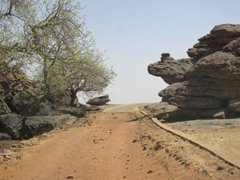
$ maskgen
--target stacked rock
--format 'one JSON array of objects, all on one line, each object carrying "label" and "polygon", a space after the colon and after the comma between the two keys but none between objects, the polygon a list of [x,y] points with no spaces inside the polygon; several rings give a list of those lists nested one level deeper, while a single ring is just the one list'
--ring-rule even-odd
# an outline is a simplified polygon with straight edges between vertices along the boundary
[{"label": "stacked rock", "polygon": [[179,118],[189,119],[204,118],[221,118],[240,117],[240,25],[226,24],[214,26],[214,29],[207,35],[199,39],[199,42],[187,51],[190,58],[177,60],[166,60],[155,63],[148,66],[148,72],[153,75],[162,77],[165,82],[169,84],[167,88],[161,91],[158,95],[162,97],[162,100],[170,104],[175,105],[179,108],[178,112]]}]

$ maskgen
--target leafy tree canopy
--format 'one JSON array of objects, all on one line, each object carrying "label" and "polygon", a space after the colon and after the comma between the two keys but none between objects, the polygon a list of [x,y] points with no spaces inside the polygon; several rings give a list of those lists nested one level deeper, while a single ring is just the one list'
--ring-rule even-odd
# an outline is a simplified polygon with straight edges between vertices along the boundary
[{"label": "leafy tree canopy", "polygon": [[71,0],[44,0],[40,1],[36,0],[2,0],[0,3],[0,68],[4,69],[9,72],[9,68],[15,67],[26,71],[30,69],[34,71],[33,75],[37,81],[41,84],[45,94],[45,98],[62,96],[69,90],[73,99],[78,91],[101,93],[111,82],[116,75],[111,68],[106,67],[104,57],[104,53],[99,52],[95,47],[95,43],[90,33],[85,27],[84,17],[82,15],[82,8],[79,3],[75,3]]}]

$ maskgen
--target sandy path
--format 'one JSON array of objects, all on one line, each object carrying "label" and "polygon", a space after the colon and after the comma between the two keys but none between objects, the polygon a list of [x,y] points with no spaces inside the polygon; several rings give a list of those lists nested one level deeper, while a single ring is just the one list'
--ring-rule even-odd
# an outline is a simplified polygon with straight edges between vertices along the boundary
[{"label": "sandy path", "polygon": [[148,176],[148,172],[151,168],[146,164],[151,164],[151,159],[146,158],[142,159],[144,156],[142,149],[139,143],[132,143],[136,135],[138,122],[124,122],[132,119],[126,114],[120,114],[116,115],[110,114],[104,114],[104,116],[98,116],[97,120],[91,126],[83,128],[72,128],[71,130],[65,131],[56,135],[52,138],[47,140],[27,151],[25,153],[21,161],[16,164],[14,168],[8,168],[3,174],[2,179],[30,180],[34,179],[35,180],[50,179],[54,180],[72,178],[80,180],[113,179],[141,179]]},{"label": "sandy path", "polygon": [[111,107],[107,107],[106,110],[105,108],[103,112],[134,112],[139,111],[138,107],[143,106],[149,104],[147,103],[136,103],[134,104],[130,104],[118,105]]},{"label": "sandy path", "polygon": [[[89,117],[92,121],[91,126],[79,127],[73,127],[63,131],[57,131],[48,135],[48,138],[39,141],[37,145],[23,148],[19,153],[21,160],[14,160],[3,163],[0,169],[0,180],[62,180],[66,179],[87,180],[118,180],[122,179],[137,180],[148,179],[152,180],[185,179],[217,179],[220,177],[223,179],[238,179],[240,175],[239,171],[234,168],[230,167],[207,153],[163,131],[151,124],[146,118],[139,121],[135,121],[142,116],[140,113],[100,113],[94,114]],[[186,154],[192,154],[186,158]],[[220,166],[222,169],[218,170]]]}]

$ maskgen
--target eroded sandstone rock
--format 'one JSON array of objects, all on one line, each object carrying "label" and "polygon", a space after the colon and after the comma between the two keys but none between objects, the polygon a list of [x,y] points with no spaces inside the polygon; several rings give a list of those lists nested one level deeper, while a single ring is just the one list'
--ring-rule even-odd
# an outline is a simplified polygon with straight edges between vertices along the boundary
[{"label": "eroded sandstone rock", "polygon": [[191,47],[187,52],[190,57],[195,57],[200,58],[210,54],[217,51],[221,51],[222,50],[224,46],[240,37],[240,25],[227,24],[223,24],[221,25],[216,26],[211,30],[210,34],[204,36],[200,38],[199,37],[199,42],[194,45],[192,49]]},{"label": "eroded sandstone rock", "polygon": [[167,60],[161,61],[151,64],[148,66],[148,70],[149,74],[160,77],[162,77],[165,82],[169,84],[171,84],[177,82],[183,81],[185,80],[185,76],[186,74],[192,66],[193,65],[191,60],[189,57],[188,59],[172,60]]},{"label": "eroded sandstone rock", "polygon": [[191,48],[187,52],[190,57],[187,61],[191,63],[186,64],[186,61],[174,60],[154,63],[149,65],[149,73],[153,75],[162,77],[169,85],[166,89],[162,90],[159,94],[162,98],[162,100],[171,104],[175,105],[179,108],[177,112],[179,118],[193,119],[200,118],[227,118],[240,115],[240,65],[240,25],[224,24],[213,27],[215,28],[207,35],[200,38],[198,43]]},{"label": "eroded sandstone rock", "polygon": [[230,42],[230,43],[223,47],[223,51],[228,52],[230,52],[235,55],[240,56],[240,38],[237,39]]}]

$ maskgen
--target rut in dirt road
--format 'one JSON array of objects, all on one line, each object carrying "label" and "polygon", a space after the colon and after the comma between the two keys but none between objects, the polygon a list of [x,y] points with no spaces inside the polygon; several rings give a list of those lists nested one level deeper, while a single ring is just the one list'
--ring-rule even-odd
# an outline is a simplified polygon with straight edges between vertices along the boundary
[{"label": "rut in dirt road", "polygon": [[[0,180],[62,180],[66,179],[87,180],[119,180],[123,179],[136,180],[148,179],[153,180],[184,179],[220,179],[238,179],[240,175],[238,170],[225,164],[221,161],[207,153],[158,128],[146,118],[142,118],[142,114],[135,112],[129,113],[98,113],[90,115],[88,119],[92,122],[84,127],[73,127],[66,130],[49,133],[48,138],[39,141],[37,145],[22,148],[19,154],[20,160],[13,160],[2,164]],[[191,153],[191,158],[185,157]]]}]

